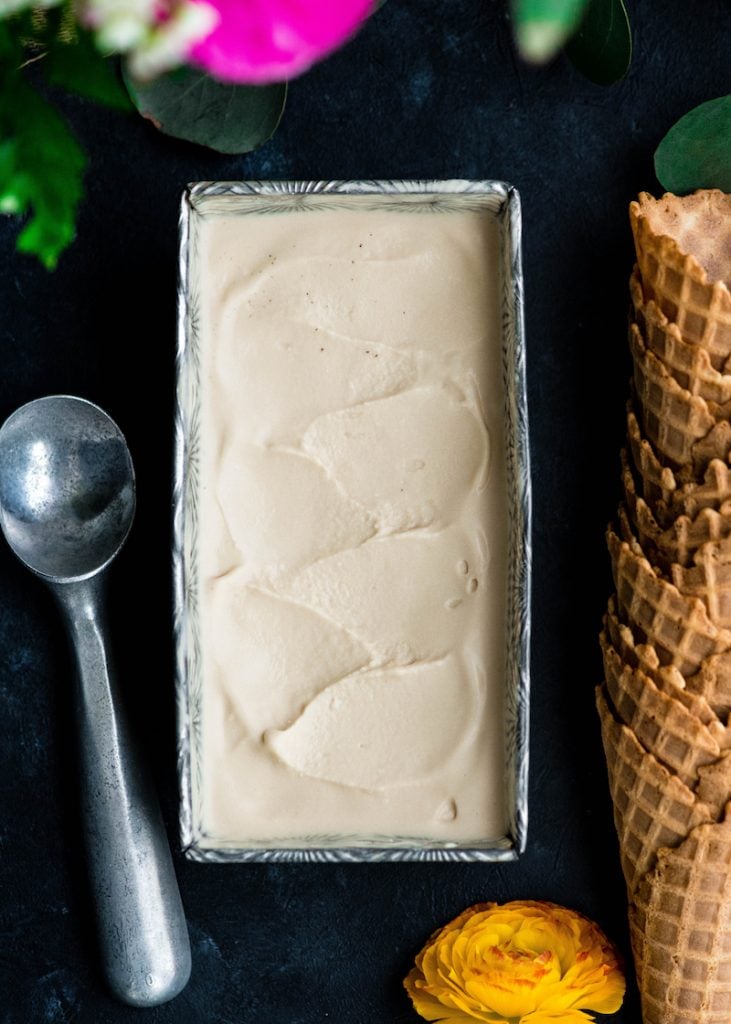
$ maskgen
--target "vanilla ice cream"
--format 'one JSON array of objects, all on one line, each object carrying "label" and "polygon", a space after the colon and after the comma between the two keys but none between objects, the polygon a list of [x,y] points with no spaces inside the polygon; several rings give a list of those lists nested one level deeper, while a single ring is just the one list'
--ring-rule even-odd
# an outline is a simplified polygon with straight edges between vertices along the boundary
[{"label": "vanilla ice cream", "polygon": [[400,842],[483,843],[506,834],[504,703],[506,649],[507,503],[498,283],[499,229],[489,212],[376,207],[353,198],[286,211],[241,213],[234,203],[198,200],[194,214],[196,241],[191,264],[200,388],[197,434],[197,540],[195,567],[202,661],[201,738],[197,811],[207,845]]}]

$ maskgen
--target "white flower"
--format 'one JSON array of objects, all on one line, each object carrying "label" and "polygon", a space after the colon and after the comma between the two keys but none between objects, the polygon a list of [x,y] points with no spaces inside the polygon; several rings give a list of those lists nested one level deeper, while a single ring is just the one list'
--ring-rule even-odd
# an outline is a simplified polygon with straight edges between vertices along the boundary
[{"label": "white flower", "polygon": [[192,46],[201,39],[206,37],[218,22],[218,16],[213,8],[204,3],[184,3],[177,6],[169,18],[161,23],[136,46],[130,55],[129,66],[134,76],[141,79],[148,79],[178,65],[185,60]]},{"label": "white flower", "polygon": [[99,47],[106,51],[125,53],[137,46],[156,22],[158,6],[154,0],[81,0],[77,6],[79,20],[88,27],[94,30]]},{"label": "white flower", "polygon": [[77,12],[80,22],[94,31],[98,46],[102,51],[128,55],[131,71],[138,78],[150,78],[184,62],[192,46],[206,36],[218,22],[218,14],[207,3],[196,0],[77,0]]}]

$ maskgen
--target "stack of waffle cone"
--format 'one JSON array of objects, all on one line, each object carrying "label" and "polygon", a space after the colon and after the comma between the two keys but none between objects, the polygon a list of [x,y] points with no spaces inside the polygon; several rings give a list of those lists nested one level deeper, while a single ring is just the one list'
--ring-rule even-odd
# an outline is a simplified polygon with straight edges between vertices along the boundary
[{"label": "stack of waffle cone", "polygon": [[731,197],[714,190],[683,198],[667,195],[658,201],[644,194],[629,208],[638,261],[629,283],[632,309],[629,340],[633,364],[632,398],[627,411],[627,448],[622,454],[623,503],[607,538],[616,592],[610,600],[601,636],[605,681],[596,694],[629,906],[630,930],[645,1024],[731,1024],[731,584]]}]

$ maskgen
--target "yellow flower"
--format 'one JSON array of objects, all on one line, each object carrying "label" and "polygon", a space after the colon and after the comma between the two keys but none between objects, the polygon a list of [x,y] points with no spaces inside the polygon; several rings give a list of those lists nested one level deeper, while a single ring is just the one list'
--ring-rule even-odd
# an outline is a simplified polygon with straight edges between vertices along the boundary
[{"label": "yellow flower", "polygon": [[427,1020],[453,1024],[473,1024],[474,1020],[490,1024],[583,1024],[594,1019],[582,1011],[589,1010],[605,1014],[616,1012],[623,1000],[625,983],[616,951],[598,927],[580,914],[548,902],[516,901],[505,904],[483,903],[470,908],[432,935],[403,983],[418,1013]]}]

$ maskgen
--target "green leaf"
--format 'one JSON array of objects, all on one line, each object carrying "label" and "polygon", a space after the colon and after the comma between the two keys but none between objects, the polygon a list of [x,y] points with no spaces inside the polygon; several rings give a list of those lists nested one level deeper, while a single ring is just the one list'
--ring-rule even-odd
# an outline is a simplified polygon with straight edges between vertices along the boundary
[{"label": "green leaf", "polygon": [[66,42],[56,41],[49,50],[43,62],[46,79],[51,85],[60,87],[113,109],[128,111],[134,109],[120,76],[116,61],[108,57],[104,57],[97,48],[91,33],[77,28],[74,38]]},{"label": "green leaf", "polygon": [[191,68],[182,68],[145,83],[135,81],[127,72],[125,79],[131,98],[137,109],[163,133],[229,154],[249,152],[270,138],[278,126],[285,105],[287,88],[285,83],[263,86],[232,85],[219,82]]},{"label": "green leaf", "polygon": [[589,0],[513,0],[513,13],[517,46],[519,51],[524,58],[534,63],[545,63],[553,57],[577,28]]},{"label": "green leaf", "polygon": [[632,59],[632,35],[628,14],[623,0],[590,0],[579,28],[566,47],[566,53],[576,68],[591,81],[600,85],[608,85],[619,80],[626,74]]},{"label": "green leaf", "polygon": [[4,65],[0,74],[0,211],[17,214],[31,213],[16,242],[18,250],[35,254],[49,270],[54,268],[60,254],[74,238],[76,212],[82,193],[82,179],[86,158],[64,121],[54,108],[28,84],[16,67]]},{"label": "green leaf", "polygon": [[726,192],[731,192],[731,96],[724,96],[701,104],[682,117],[670,130],[661,142],[655,153],[655,168],[658,179],[666,190],[682,194],[701,188],[718,188]]}]

